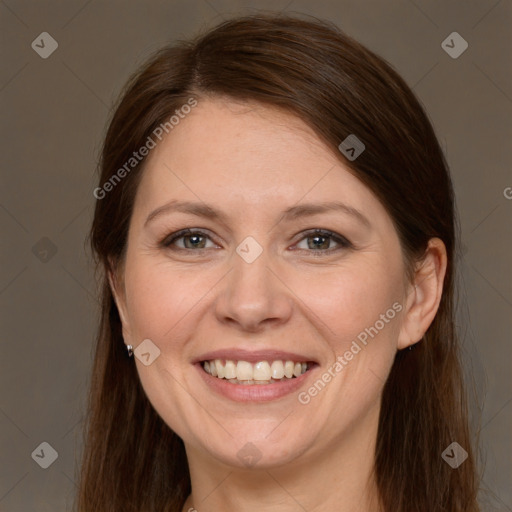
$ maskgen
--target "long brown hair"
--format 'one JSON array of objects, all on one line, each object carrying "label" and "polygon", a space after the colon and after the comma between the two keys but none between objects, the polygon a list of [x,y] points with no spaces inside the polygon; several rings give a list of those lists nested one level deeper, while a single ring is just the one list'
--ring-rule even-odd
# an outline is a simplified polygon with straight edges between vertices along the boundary
[{"label": "long brown hair", "polygon": [[[452,184],[444,156],[426,113],[413,93],[389,64],[330,23],[314,19],[276,15],[253,15],[230,20],[192,41],[178,43],[160,50],[130,79],[110,123],[103,145],[99,186],[104,193],[98,194],[90,238],[101,276],[102,309],[93,368],[77,505],[78,512],[180,512],[191,487],[183,441],[162,421],[145,396],[133,361],[126,356],[119,315],[106,277],[123,259],[133,204],[145,160],[129,169],[125,164],[163,122],[190,100],[219,95],[285,109],[311,126],[328,147],[379,198],[392,219],[400,239],[408,274],[426,249],[429,238],[439,237],[446,246],[448,263],[440,305],[434,321],[415,349],[398,352],[383,391],[374,470],[383,509],[387,512],[477,512],[477,475],[471,443],[457,336],[454,325],[454,287],[457,225]],[[355,134],[367,147],[355,161],[346,160],[337,147],[349,134]],[[454,440],[468,452],[467,461],[453,470],[440,455]],[[125,165],[121,180],[111,178]]]}]

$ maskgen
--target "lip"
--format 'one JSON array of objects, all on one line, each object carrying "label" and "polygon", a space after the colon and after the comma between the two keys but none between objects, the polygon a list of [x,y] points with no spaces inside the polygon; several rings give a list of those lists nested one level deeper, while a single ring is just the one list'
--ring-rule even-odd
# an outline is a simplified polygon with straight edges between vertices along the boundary
[{"label": "lip", "polygon": [[[200,361],[194,364],[199,372],[201,377],[208,387],[216,393],[237,402],[266,402],[279,399],[298,391],[316,370],[319,366],[315,364],[303,374],[297,377],[270,384],[262,384],[244,385],[232,383],[225,379],[221,379],[212,376],[205,372]],[[219,356],[215,358],[221,359]]]},{"label": "lip", "polygon": [[309,362],[319,364],[316,360],[307,355],[274,350],[270,349],[266,350],[251,351],[237,348],[232,349],[223,349],[206,353],[194,359],[192,362],[194,364],[217,359],[223,360],[244,361],[255,363],[260,361],[289,360],[296,362]]}]

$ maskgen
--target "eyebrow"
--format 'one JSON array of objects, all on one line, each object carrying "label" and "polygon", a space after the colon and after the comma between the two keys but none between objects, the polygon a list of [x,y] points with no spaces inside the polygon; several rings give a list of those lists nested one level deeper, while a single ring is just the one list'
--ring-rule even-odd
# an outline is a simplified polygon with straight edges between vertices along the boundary
[{"label": "eyebrow", "polygon": [[[287,208],[283,213],[281,220],[291,220],[307,216],[325,213],[331,211],[339,211],[351,216],[357,220],[367,228],[371,228],[371,222],[360,211],[355,208],[340,202],[322,202],[320,203],[311,203],[298,205]],[[183,201],[173,200],[159,207],[150,213],[146,219],[144,226],[145,226],[157,217],[170,212],[179,212],[186,213],[227,223],[227,215],[213,207],[202,202]]]}]

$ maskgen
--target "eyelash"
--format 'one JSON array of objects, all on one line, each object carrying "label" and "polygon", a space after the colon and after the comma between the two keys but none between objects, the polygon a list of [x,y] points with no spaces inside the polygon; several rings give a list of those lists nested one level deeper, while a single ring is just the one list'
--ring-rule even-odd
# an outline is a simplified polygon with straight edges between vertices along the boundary
[{"label": "eyelash", "polygon": [[[313,229],[315,230],[306,231],[301,239],[296,244],[310,237],[317,236],[327,238],[332,240],[339,244],[340,247],[333,249],[321,249],[317,250],[299,249],[295,249],[309,252],[320,256],[328,253],[332,253],[344,249],[353,248],[352,243],[344,237],[328,230],[320,229]],[[176,251],[197,251],[198,249],[172,247],[173,243],[182,238],[189,236],[198,236],[205,237],[211,240],[209,235],[199,230],[185,229],[166,236],[160,243],[161,247]]]}]

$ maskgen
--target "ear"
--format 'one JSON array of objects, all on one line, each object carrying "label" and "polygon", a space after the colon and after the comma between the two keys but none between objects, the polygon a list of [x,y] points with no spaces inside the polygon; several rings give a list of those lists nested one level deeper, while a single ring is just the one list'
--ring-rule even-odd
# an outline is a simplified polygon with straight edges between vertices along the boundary
[{"label": "ear", "polygon": [[131,332],[128,318],[126,303],[126,294],[124,284],[124,280],[120,274],[121,270],[116,265],[111,263],[107,272],[108,282],[118,310],[122,325],[122,331],[125,344],[131,344]]},{"label": "ear", "polygon": [[401,350],[410,346],[421,340],[437,313],[442,294],[444,278],[446,273],[447,261],[446,249],[444,243],[438,238],[433,238],[429,241],[424,257],[415,271],[414,282],[409,284],[406,306],[399,335],[397,348]]}]

